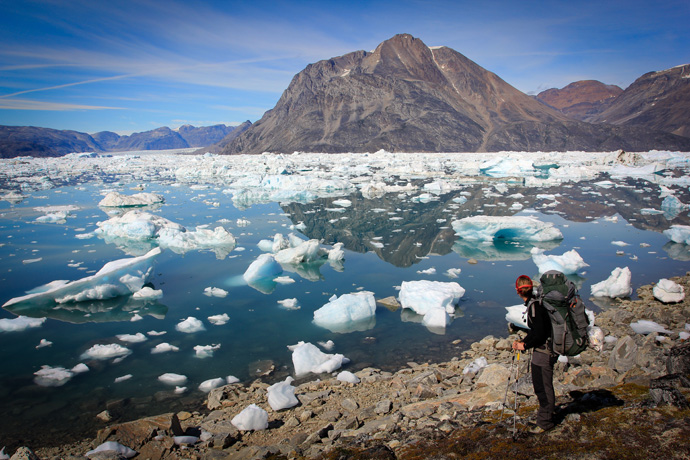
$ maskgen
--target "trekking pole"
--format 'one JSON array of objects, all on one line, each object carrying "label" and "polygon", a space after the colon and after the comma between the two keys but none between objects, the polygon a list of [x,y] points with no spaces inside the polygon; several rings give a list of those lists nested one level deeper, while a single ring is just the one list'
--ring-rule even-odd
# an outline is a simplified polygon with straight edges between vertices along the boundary
[{"label": "trekking pole", "polygon": [[517,409],[518,393],[519,371],[519,366],[520,352],[518,349],[517,354],[516,376],[515,383],[514,411],[513,422],[513,441],[517,440],[516,420],[517,416]]},{"label": "trekking pole", "polygon": [[503,421],[503,417],[505,410],[507,399],[507,394],[510,386],[510,382],[513,376],[513,371],[515,363],[515,354],[513,349],[513,355],[512,355],[510,371],[508,380],[506,386],[502,408],[500,419],[501,423]]}]

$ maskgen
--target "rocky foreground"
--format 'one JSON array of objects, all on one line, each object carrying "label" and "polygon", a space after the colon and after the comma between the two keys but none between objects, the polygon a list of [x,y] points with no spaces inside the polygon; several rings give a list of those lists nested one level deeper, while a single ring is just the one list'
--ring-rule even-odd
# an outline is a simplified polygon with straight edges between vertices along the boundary
[{"label": "rocky foreground", "polygon": [[[556,366],[555,383],[559,407],[557,427],[547,433],[532,435],[529,430],[537,405],[529,375],[529,353],[517,359],[510,347],[518,332],[502,338],[488,336],[449,362],[434,364],[412,364],[394,373],[368,368],[355,373],[362,381],[356,385],[331,378],[304,383],[295,388],[300,405],[276,412],[267,404],[267,383],[257,380],[249,385],[233,384],[209,392],[206,413],[170,413],[108,427],[99,431],[97,438],[66,446],[33,451],[23,447],[16,451],[11,460],[34,458],[80,458],[104,442],[113,441],[137,451],[136,458],[158,459],[355,458],[417,459],[428,458],[500,458],[675,459],[690,459],[690,410],[687,397],[690,393],[690,344],[678,335],[690,322],[690,300],[666,305],[653,298],[651,285],[638,289],[639,301],[624,300],[597,315],[596,324],[617,341],[608,341],[601,353],[591,349]],[[270,425],[263,431],[239,431],[230,420],[252,402],[268,411]],[[673,333],[636,334],[629,324],[641,319],[657,322]],[[479,357],[485,357],[489,365],[474,373],[466,368]],[[112,450],[89,455],[91,459],[124,458]],[[690,292],[690,274],[673,280]],[[513,384],[515,367],[520,368],[517,389]]]}]

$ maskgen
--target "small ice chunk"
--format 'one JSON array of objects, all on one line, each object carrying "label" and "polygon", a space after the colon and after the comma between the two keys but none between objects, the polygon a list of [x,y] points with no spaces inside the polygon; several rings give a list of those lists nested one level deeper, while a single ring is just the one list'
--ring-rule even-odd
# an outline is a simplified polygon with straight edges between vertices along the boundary
[{"label": "small ice chunk", "polygon": [[672,332],[664,328],[664,327],[653,321],[647,320],[640,320],[634,323],[631,323],[631,328],[637,333],[646,335],[654,332],[667,334],[671,334]]},{"label": "small ice chunk", "polygon": [[89,359],[104,360],[114,358],[124,358],[133,352],[131,350],[118,344],[96,344],[91,347],[81,355],[81,359]]},{"label": "small ice chunk", "polygon": [[417,281],[402,281],[399,297],[400,301],[402,307],[411,309],[420,315],[426,315],[431,309],[440,308],[444,310],[448,313],[454,313],[456,304],[465,293],[465,289],[455,282],[442,282],[434,281],[421,280]]},{"label": "small ice chunk", "polygon": [[71,372],[76,373],[74,374],[79,373],[87,372],[90,370],[87,365],[83,363],[80,363],[76,365],[71,369]]},{"label": "small ice chunk", "polygon": [[275,257],[271,254],[260,254],[254,262],[252,262],[243,275],[243,279],[250,284],[253,282],[268,278],[273,278],[281,274],[283,270],[279,263],[277,263]]},{"label": "small ice chunk", "polygon": [[169,385],[173,385],[177,386],[182,385],[187,382],[187,377],[183,375],[174,373],[166,373],[159,376],[158,380],[164,383]]},{"label": "small ice chunk", "polygon": [[304,375],[311,372],[317,374],[321,373],[332,372],[350,361],[341,354],[327,354],[322,352],[314,345],[310,343],[300,342],[294,348],[292,354],[292,359],[295,370],[295,374],[298,376]]},{"label": "small ice chunk", "polygon": [[527,314],[526,307],[523,303],[509,307],[505,307],[507,311],[506,317],[505,317],[508,322],[525,329],[529,329],[527,323]]},{"label": "small ice chunk", "polygon": [[23,331],[29,328],[33,328],[40,327],[46,320],[46,318],[31,318],[24,316],[19,316],[12,319],[5,319],[7,318],[0,319],[0,332],[18,332]]},{"label": "small ice chunk", "polygon": [[226,383],[228,384],[232,384],[237,383],[240,381],[237,377],[233,376],[227,376],[226,379]]},{"label": "small ice chunk", "polygon": [[147,337],[142,333],[138,333],[136,334],[124,334],[116,335],[117,338],[122,341],[128,343],[138,343],[143,342],[147,340]]},{"label": "small ice chunk", "polygon": [[130,458],[136,456],[137,452],[117,442],[113,441],[108,441],[99,445],[96,449],[89,451],[85,454],[86,458],[102,452],[107,452],[111,451],[125,458]]},{"label": "small ice chunk", "polygon": [[275,260],[281,264],[298,265],[298,264],[316,261],[327,255],[327,251],[321,248],[320,245],[319,240],[313,239],[312,240],[304,241],[296,245],[295,244],[294,239],[291,243],[293,247],[281,250],[275,254]]},{"label": "small ice chunk", "polygon": [[49,347],[54,343],[46,339],[41,339],[39,343],[35,348],[38,349],[46,347]]},{"label": "small ice chunk", "polygon": [[179,351],[179,347],[170,344],[166,342],[158,344],[151,351],[152,354],[157,354],[174,351],[175,352]]},{"label": "small ice chunk", "polygon": [[278,300],[277,303],[281,305],[284,308],[290,310],[296,310],[300,309],[300,305],[297,305],[298,302],[296,298],[287,298],[289,299]]},{"label": "small ice chunk", "polygon": [[461,269],[459,268],[451,268],[446,271],[446,275],[451,278],[458,278],[460,273],[461,273]]},{"label": "small ice chunk", "polygon": [[336,379],[340,381],[356,384],[360,382],[360,379],[350,371],[342,371],[337,375]]},{"label": "small ice chunk", "polygon": [[462,373],[464,374],[473,373],[477,373],[479,370],[488,366],[488,360],[484,357],[479,357],[472,362],[463,369]]},{"label": "small ice chunk", "polygon": [[226,312],[222,314],[209,316],[207,319],[213,324],[218,326],[225,325],[229,320],[230,319]]},{"label": "small ice chunk", "polygon": [[273,281],[280,284],[290,284],[295,282],[295,280],[288,276],[282,276],[278,277],[275,277]]},{"label": "small ice chunk", "polygon": [[562,255],[545,255],[543,250],[536,248],[532,248],[531,251],[533,261],[537,266],[540,274],[552,270],[557,270],[567,275],[570,274],[574,274],[582,268],[589,266],[574,249],[566,252]]},{"label": "small ice chunk", "polygon": [[276,383],[267,388],[268,403],[274,411],[277,411],[293,407],[299,403],[299,402],[295,396],[295,388],[290,384],[295,380],[289,376],[284,381]]},{"label": "small ice chunk", "polygon": [[668,279],[660,279],[653,289],[653,295],[658,300],[665,303],[676,303],[684,300],[684,287]]},{"label": "small ice chunk", "polygon": [[191,316],[176,325],[176,330],[185,333],[194,333],[199,332],[205,330],[205,328],[201,320]]},{"label": "small ice chunk", "polygon": [[175,436],[173,437],[173,441],[176,445],[181,446],[188,445],[192,445],[196,443],[200,440],[200,437],[188,435],[183,435],[179,436]]},{"label": "small ice chunk", "polygon": [[61,386],[68,382],[74,375],[74,373],[62,367],[53,367],[45,365],[39,370],[34,373],[35,376],[34,381],[37,385],[45,387],[56,387]]},{"label": "small ice chunk", "polygon": [[611,244],[621,247],[624,247],[629,245],[630,244],[622,241],[612,241]]},{"label": "small ice chunk", "polygon": [[223,378],[215,378],[204,381],[200,384],[198,388],[204,393],[208,393],[212,390],[221,386],[225,384],[227,381]]},{"label": "small ice chunk", "polygon": [[314,312],[313,316],[315,324],[335,332],[353,330],[357,324],[364,322],[375,316],[376,308],[376,301],[372,292],[364,291],[348,294],[344,294],[338,298],[333,298],[326,304]]},{"label": "small ice chunk", "polygon": [[109,193],[99,202],[98,206],[105,207],[125,207],[146,206],[164,202],[163,196],[152,193],[140,193],[129,196],[114,191]]},{"label": "small ice chunk", "polygon": [[214,287],[206,287],[204,290],[204,295],[211,297],[216,297],[223,298],[227,296],[228,292],[220,288]]},{"label": "small ice chunk", "polygon": [[352,204],[351,200],[345,199],[337,199],[339,200],[334,200],[333,203],[334,205],[342,207],[350,207]]},{"label": "small ice chunk", "polygon": [[264,410],[254,404],[251,404],[234,417],[231,422],[235,427],[242,431],[263,430],[268,427],[268,413]]},{"label": "small ice chunk", "polygon": [[114,383],[119,383],[130,379],[134,376],[131,374],[126,374],[126,375],[118,377],[114,379]]},{"label": "small ice chunk", "polygon": [[212,357],[215,350],[218,350],[221,346],[221,344],[217,344],[213,345],[198,345],[194,346],[195,353],[197,358],[201,358],[202,359]]},{"label": "small ice chunk", "polygon": [[436,269],[433,267],[431,267],[431,268],[423,270],[418,270],[417,273],[422,274],[431,275],[436,274]]},{"label": "small ice chunk", "polygon": [[323,342],[321,341],[317,342],[319,346],[328,351],[332,350],[335,346],[334,342],[331,340],[327,340],[329,341]]},{"label": "small ice chunk", "polygon": [[146,300],[155,300],[159,299],[163,297],[163,290],[156,290],[148,286],[144,286],[143,288],[138,291],[133,293],[132,296],[133,299]]},{"label": "small ice chunk", "polygon": [[631,270],[627,267],[622,268],[618,267],[612,271],[610,276],[605,280],[591,286],[591,294],[595,297],[608,297],[612,298],[621,297],[628,297],[632,293],[631,280]]}]

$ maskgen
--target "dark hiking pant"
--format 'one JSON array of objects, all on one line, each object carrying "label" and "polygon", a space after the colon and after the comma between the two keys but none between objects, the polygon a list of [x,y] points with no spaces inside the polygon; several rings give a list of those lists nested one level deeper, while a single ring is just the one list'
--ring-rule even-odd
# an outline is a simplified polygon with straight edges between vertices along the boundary
[{"label": "dark hiking pant", "polygon": [[544,429],[549,429],[554,426],[553,417],[555,409],[555,395],[553,385],[553,369],[558,357],[535,350],[532,355],[531,370],[534,390],[539,402],[539,408],[537,414],[537,425]]}]

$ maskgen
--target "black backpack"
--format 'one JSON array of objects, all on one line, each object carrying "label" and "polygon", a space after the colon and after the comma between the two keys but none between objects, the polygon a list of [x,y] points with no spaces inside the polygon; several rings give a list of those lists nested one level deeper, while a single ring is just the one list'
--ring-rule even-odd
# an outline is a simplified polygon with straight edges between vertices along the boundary
[{"label": "black backpack", "polygon": [[574,284],[566,278],[564,274],[555,270],[551,270],[544,273],[540,278],[541,285],[538,289],[537,297],[549,314],[552,328],[551,341],[553,351],[560,355],[571,356],[578,355],[588,347],[589,339],[587,329],[590,321],[585,311],[585,307]]}]

